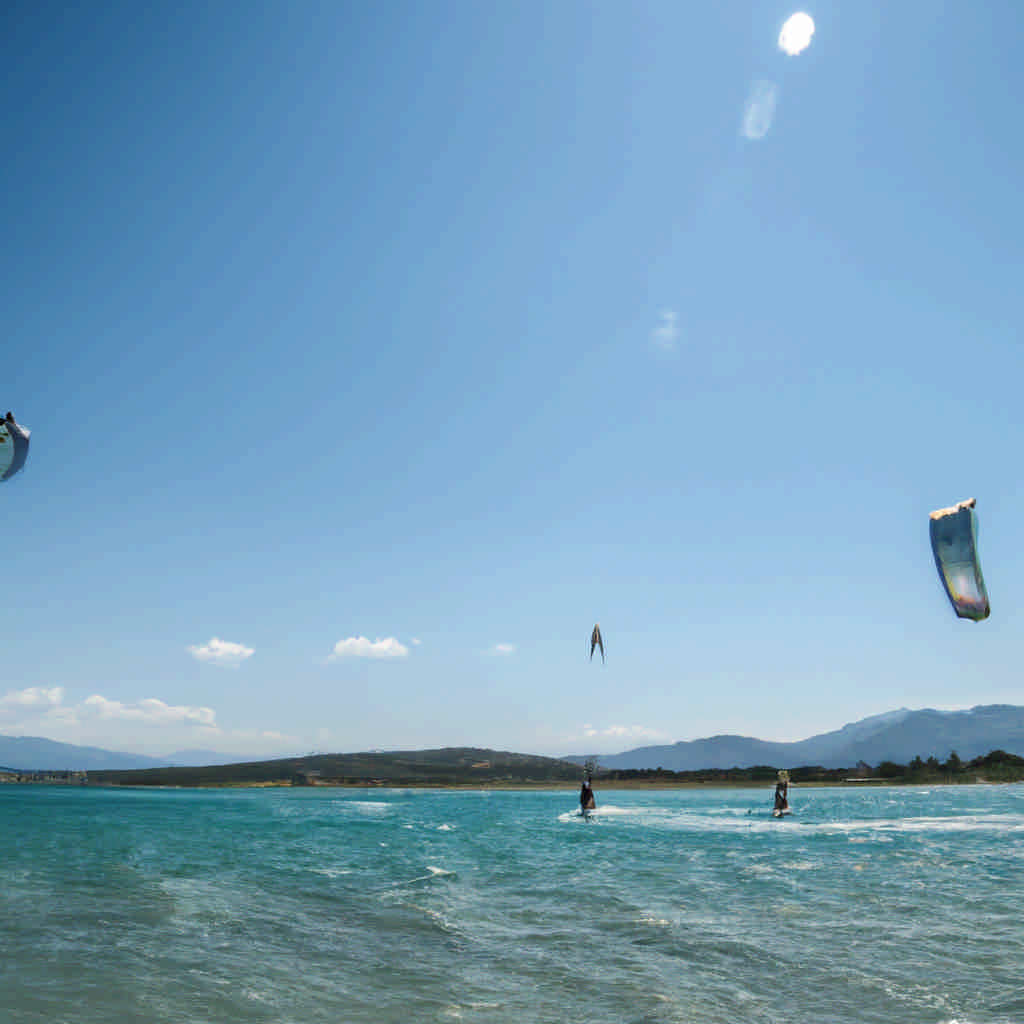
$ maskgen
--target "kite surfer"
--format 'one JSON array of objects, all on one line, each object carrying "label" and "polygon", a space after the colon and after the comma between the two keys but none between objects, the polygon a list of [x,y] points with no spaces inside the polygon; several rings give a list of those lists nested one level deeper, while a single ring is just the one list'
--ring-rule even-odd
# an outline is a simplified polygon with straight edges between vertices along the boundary
[{"label": "kite surfer", "polygon": [[785,770],[778,770],[777,781],[775,788],[773,815],[780,816],[789,810],[788,801],[788,791],[789,773]]},{"label": "kite surfer", "polygon": [[589,812],[596,808],[596,803],[591,784],[591,776],[585,776],[581,787],[580,796],[581,815],[586,818],[589,817]]}]

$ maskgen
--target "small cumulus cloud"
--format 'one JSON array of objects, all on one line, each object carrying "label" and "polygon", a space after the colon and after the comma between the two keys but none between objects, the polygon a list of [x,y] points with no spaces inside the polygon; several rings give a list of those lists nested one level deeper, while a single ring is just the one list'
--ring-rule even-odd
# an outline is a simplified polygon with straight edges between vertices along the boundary
[{"label": "small cumulus cloud", "polygon": [[754,81],[744,109],[742,132],[746,138],[755,140],[763,138],[770,129],[774,116],[777,102],[778,88],[773,82],[765,80]]},{"label": "small cumulus cloud", "polygon": [[100,695],[91,695],[79,707],[80,716],[87,714],[106,720],[130,721],[156,725],[173,725],[188,724],[204,726],[209,729],[217,729],[215,711],[206,707],[179,706],[169,705],[157,698],[146,698],[134,703],[126,703],[106,698]]},{"label": "small cumulus cloud", "polygon": [[790,16],[783,25],[778,40],[778,47],[789,56],[798,55],[809,46],[815,30],[815,25],[811,16],[804,12],[797,12]]},{"label": "small cumulus cloud", "polygon": [[675,348],[679,336],[678,313],[672,310],[665,310],[661,315],[659,323],[651,332],[652,341],[659,347],[665,350],[671,350]]},{"label": "small cumulus cloud", "polygon": [[516,651],[516,645],[509,643],[497,643],[490,649],[490,653],[499,656],[508,656],[512,654]]},{"label": "small cumulus cloud", "polygon": [[422,643],[421,639],[415,637],[409,642],[414,646],[420,646]]},{"label": "small cumulus cloud", "polygon": [[636,725],[625,726],[621,725],[614,725],[603,728],[598,728],[591,725],[585,725],[583,731],[585,737],[592,738],[627,739],[631,740],[656,739],[663,739],[666,734],[658,729]]},{"label": "small cumulus cloud", "polygon": [[359,636],[345,639],[337,642],[329,659],[334,660],[346,657],[373,658],[378,659],[401,658],[408,656],[410,650],[395,638],[391,637],[370,641],[367,637]]},{"label": "small cumulus cloud", "polygon": [[254,649],[247,647],[243,644],[226,641],[213,637],[208,644],[189,646],[187,649],[197,660],[227,667],[237,667],[254,653]]},{"label": "small cumulus cloud", "polygon": [[0,722],[5,733],[43,735],[66,742],[102,746],[110,749],[139,750],[141,728],[147,731],[146,747],[166,745],[169,750],[198,738],[219,740],[223,734],[212,708],[173,704],[154,698],[126,702],[95,694],[77,702],[65,703],[65,690],[59,687],[35,687],[9,692],[0,697]]},{"label": "small cumulus cloud", "polygon": [[0,711],[16,710],[22,712],[35,710],[43,712],[53,709],[62,703],[64,691],[62,687],[58,686],[53,688],[30,687],[17,691],[10,691],[0,698]]}]

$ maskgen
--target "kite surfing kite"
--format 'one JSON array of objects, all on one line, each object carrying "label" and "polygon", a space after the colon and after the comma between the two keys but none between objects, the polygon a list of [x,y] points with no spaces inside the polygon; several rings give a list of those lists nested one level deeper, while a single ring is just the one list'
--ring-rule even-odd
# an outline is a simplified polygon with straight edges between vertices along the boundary
[{"label": "kite surfing kite", "polygon": [[936,566],[949,599],[957,616],[977,621],[985,620],[990,615],[990,605],[977,555],[977,517],[975,511],[975,499],[971,498],[950,507],[930,512],[930,539]]},{"label": "kite surfing kite", "polygon": [[17,423],[12,413],[8,411],[6,415],[0,422],[0,481],[5,481],[17,473],[24,465],[28,454],[30,431]]},{"label": "kite surfing kite", "polygon": [[591,636],[590,660],[592,660],[595,648],[599,647],[601,652],[602,662],[605,663],[605,654],[603,642],[599,624],[595,624]]}]

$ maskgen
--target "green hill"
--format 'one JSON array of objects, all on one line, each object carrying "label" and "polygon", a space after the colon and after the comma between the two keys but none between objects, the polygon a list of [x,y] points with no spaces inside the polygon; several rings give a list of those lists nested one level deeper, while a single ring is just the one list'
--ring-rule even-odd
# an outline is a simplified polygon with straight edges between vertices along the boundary
[{"label": "green hill", "polygon": [[89,772],[89,782],[122,785],[203,786],[252,785],[273,783],[314,784],[318,783],[412,785],[457,785],[495,783],[577,782],[581,775],[580,767],[569,762],[544,757],[476,748],[445,748],[436,750],[323,754],[266,761],[198,767],[166,767],[136,770],[107,770]]}]

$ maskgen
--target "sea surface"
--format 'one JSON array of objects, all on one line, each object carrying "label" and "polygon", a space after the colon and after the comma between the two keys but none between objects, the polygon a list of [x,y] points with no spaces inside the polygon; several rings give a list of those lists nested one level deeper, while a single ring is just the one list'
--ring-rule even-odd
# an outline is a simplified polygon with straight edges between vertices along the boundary
[{"label": "sea surface", "polygon": [[1024,1022],[1024,786],[790,788],[791,818],[770,818],[771,788],[602,792],[593,821],[576,816],[576,791],[508,792],[379,789],[153,790],[0,785],[0,1020],[6,1024],[214,1022],[274,1022],[280,1024],[423,1022],[622,1024],[829,1024],[996,1024]]}]

